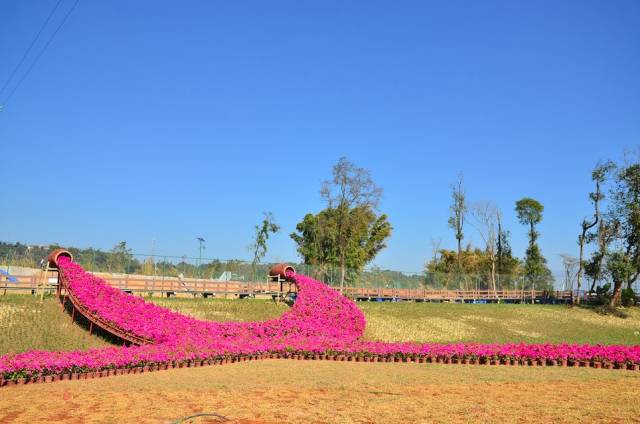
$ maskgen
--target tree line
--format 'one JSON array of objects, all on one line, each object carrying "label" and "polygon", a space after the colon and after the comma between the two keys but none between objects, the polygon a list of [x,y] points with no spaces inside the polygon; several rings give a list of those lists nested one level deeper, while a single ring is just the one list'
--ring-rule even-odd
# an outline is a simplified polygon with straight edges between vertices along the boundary
[{"label": "tree line", "polygon": [[[378,210],[383,189],[373,181],[370,171],[360,167],[343,157],[333,166],[330,179],[323,182],[320,188],[320,196],[326,206],[318,212],[306,214],[290,235],[303,262],[296,264],[316,277],[342,287],[346,285],[428,288],[553,290],[554,279],[538,243],[541,234],[538,227],[543,218],[544,205],[532,197],[524,197],[513,203],[516,217],[526,230],[528,244],[522,258],[515,255],[511,246],[511,231],[505,228],[502,211],[490,201],[470,202],[466,194],[462,173],[451,186],[451,200],[448,224],[456,241],[456,250],[441,248],[442,239],[432,239],[432,256],[426,261],[423,276],[409,275],[376,267],[365,269],[385,246],[394,230],[387,215]],[[640,162],[627,159],[619,163],[608,161],[599,163],[590,173],[594,188],[588,195],[594,209],[580,223],[577,241],[577,258],[567,254],[562,255],[565,266],[565,289],[585,290],[601,302],[615,305],[634,302],[633,286],[640,274]],[[205,263],[192,263],[185,257],[177,261],[149,256],[143,259],[134,256],[124,240],[109,250],[69,248],[78,262],[89,270],[122,273],[210,278],[225,271],[237,272],[256,282],[266,278],[267,264],[260,264],[267,252],[269,236],[281,230],[272,213],[266,211],[263,218],[255,227],[254,240],[248,247],[252,258],[250,262],[238,260],[227,261],[211,260]],[[57,246],[30,246],[0,242],[0,258],[12,255],[33,264]],[[464,245],[469,229],[478,234],[481,246]]]}]

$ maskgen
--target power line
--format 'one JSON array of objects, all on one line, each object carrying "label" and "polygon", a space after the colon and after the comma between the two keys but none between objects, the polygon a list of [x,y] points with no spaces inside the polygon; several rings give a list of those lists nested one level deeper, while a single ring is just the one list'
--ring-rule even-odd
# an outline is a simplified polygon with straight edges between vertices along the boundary
[{"label": "power line", "polygon": [[63,0],[58,0],[54,7],[49,14],[47,18],[40,28],[36,35],[31,42],[31,43],[23,55],[21,59],[12,71],[9,77],[5,82],[0,91],[0,97],[4,92],[4,91],[11,81],[15,75],[18,69],[21,67],[45,28],[58,8],[62,1]]},{"label": "power line", "polygon": [[8,103],[11,98],[21,84],[31,72],[35,65],[47,49],[51,43],[70,15],[76,7],[80,0],[76,0],[72,6],[67,12],[63,18],[58,26],[48,39],[46,43],[32,62],[27,70],[23,75],[10,93],[5,100],[3,104]]}]

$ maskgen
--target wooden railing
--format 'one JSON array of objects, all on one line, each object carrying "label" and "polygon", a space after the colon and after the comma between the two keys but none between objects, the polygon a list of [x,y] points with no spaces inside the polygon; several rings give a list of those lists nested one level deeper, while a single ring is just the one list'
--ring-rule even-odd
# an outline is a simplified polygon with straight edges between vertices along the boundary
[{"label": "wooden railing", "polygon": [[570,300],[572,297],[572,291],[515,290],[447,290],[423,289],[380,288],[357,288],[347,287],[342,292],[349,297],[362,299],[387,298],[421,300],[525,300],[547,298],[555,298],[561,300]]},{"label": "wooden railing", "polygon": [[[180,293],[188,293],[196,295],[246,295],[263,294],[268,295],[280,293],[280,283],[273,282],[214,281],[216,280],[167,278],[148,276],[101,276],[107,283],[122,290],[137,293],[175,294]],[[343,289],[343,294],[354,299],[388,299],[437,301],[438,300],[450,301],[483,300],[491,301],[500,300],[527,300],[555,298],[561,301],[570,301],[572,297],[572,291],[510,290],[448,290],[420,289],[347,287]],[[42,275],[18,276],[16,282],[0,281],[0,290],[27,290],[36,291],[46,276]],[[54,278],[47,276],[49,287],[55,287]]]}]

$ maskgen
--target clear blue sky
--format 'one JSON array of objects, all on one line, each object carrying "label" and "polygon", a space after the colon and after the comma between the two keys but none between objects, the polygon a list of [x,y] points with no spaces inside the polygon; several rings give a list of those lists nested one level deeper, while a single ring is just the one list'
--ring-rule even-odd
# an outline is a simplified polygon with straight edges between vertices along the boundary
[{"label": "clear blue sky", "polygon": [[[640,1],[515,1],[317,2],[96,2],[81,0],[48,49],[0,114],[1,193],[0,240],[110,248],[124,239],[138,252],[149,251],[155,238],[157,253],[197,255],[196,235],[207,239],[206,257],[248,258],[247,246],[263,211],[272,211],[284,230],[272,240],[268,260],[295,260],[295,247],[288,235],[306,212],[322,209],[319,187],[341,155],[370,170],[385,192],[380,209],[389,215],[395,233],[374,263],[393,269],[419,272],[430,253],[430,239],[443,237],[443,247],[454,247],[455,241],[447,223],[450,183],[464,170],[469,200],[494,200],[503,210],[516,254],[522,255],[526,245],[525,229],[515,221],[514,202],[525,195],[538,199],[546,206],[539,244],[554,270],[560,269],[559,252],[575,253],[580,219],[589,213],[590,170],[600,158],[620,158],[625,150],[640,146]],[[57,0],[0,2],[0,83],[4,83]],[[74,2],[63,1],[42,42]],[[468,239],[479,240],[470,227]]]}]

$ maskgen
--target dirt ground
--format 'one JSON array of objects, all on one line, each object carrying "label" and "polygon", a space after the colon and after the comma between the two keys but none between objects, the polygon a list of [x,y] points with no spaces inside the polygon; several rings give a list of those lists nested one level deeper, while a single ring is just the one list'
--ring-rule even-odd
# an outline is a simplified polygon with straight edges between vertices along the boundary
[{"label": "dirt ground", "polygon": [[640,373],[631,371],[588,369],[389,363],[363,363],[316,361],[266,360],[199,368],[179,369],[82,381],[70,381],[0,389],[0,422],[33,423],[41,422],[92,423],[138,422],[147,423],[171,423],[197,413],[215,413],[225,418],[200,417],[184,421],[192,423],[219,422],[250,424],[283,423],[436,423],[503,422],[511,423],[640,422]]}]

